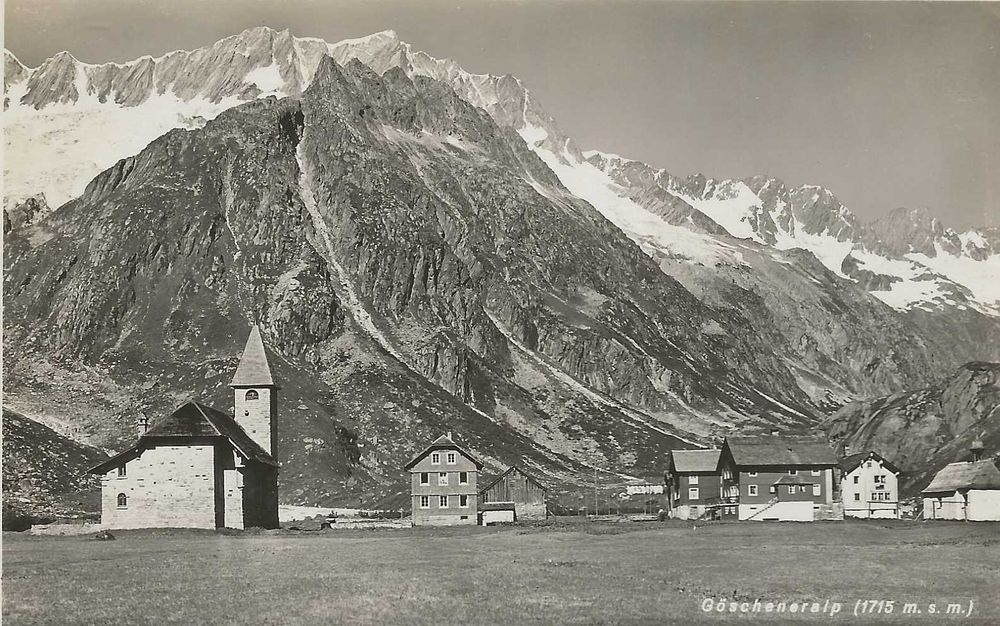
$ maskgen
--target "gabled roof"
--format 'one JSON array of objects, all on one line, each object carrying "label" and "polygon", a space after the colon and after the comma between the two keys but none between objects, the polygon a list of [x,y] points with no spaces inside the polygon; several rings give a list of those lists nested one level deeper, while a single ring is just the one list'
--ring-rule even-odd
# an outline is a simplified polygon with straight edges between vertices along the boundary
[{"label": "gabled roof", "polygon": [[254,325],[247,340],[244,350],[230,386],[235,387],[247,386],[251,387],[262,386],[275,386],[258,326]]},{"label": "gabled roof", "polygon": [[844,473],[848,473],[853,471],[865,461],[869,459],[877,460],[887,469],[896,474],[900,474],[900,469],[885,459],[877,453],[873,451],[868,451],[850,455],[845,457],[839,461],[840,470]]},{"label": "gabled roof", "polygon": [[508,469],[499,475],[490,479],[486,484],[478,489],[480,493],[484,492],[491,488],[507,475],[515,471],[520,473],[529,481],[533,483],[543,491],[547,491],[547,488],[539,481],[518,466],[510,466]]},{"label": "gabled roof", "polygon": [[90,473],[103,473],[117,466],[124,460],[138,455],[143,450],[157,442],[165,439],[183,443],[196,439],[217,437],[227,439],[244,458],[274,466],[278,465],[274,458],[250,437],[236,421],[227,414],[194,401],[189,401],[165,418],[157,422],[141,435],[138,441],[130,448],[91,468]]},{"label": "gabled roof", "polygon": [[800,475],[784,475],[771,485],[809,485],[814,484],[814,482]]},{"label": "gabled roof", "polygon": [[715,472],[718,468],[718,464],[721,450],[717,449],[707,449],[699,450],[672,450],[671,453],[672,464],[675,472],[680,473],[694,473]]},{"label": "gabled roof", "polygon": [[404,469],[410,469],[418,463],[422,459],[434,450],[455,450],[461,453],[473,462],[476,466],[478,470],[482,470],[483,464],[479,459],[457,444],[449,437],[443,435],[436,439],[426,448],[414,456],[404,467]]},{"label": "gabled roof", "polygon": [[724,446],[728,447],[735,463],[739,466],[834,466],[838,464],[834,452],[824,438],[807,436],[769,436],[765,437],[727,437]]},{"label": "gabled roof", "polygon": [[992,460],[982,460],[980,461],[951,463],[940,470],[928,486],[921,493],[933,493],[954,491],[960,489],[979,489],[1000,490],[1000,472]]}]

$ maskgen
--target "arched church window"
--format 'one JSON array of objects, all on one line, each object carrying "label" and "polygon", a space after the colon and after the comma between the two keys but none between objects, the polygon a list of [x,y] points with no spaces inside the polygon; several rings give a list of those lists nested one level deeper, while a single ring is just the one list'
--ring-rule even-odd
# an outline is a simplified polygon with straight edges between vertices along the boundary
[{"label": "arched church window", "polygon": [[256,400],[260,397],[257,391],[251,389],[246,392],[245,397],[246,401]]},{"label": "arched church window", "polygon": [[119,493],[117,496],[117,508],[122,509],[127,508],[128,500],[128,496],[124,493]]}]

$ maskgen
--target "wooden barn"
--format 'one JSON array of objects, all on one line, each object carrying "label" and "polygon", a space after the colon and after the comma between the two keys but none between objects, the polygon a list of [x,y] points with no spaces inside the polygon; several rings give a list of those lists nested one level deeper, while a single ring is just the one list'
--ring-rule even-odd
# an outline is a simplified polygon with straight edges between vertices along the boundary
[{"label": "wooden barn", "polygon": [[484,481],[484,486],[479,489],[480,503],[493,505],[512,504],[514,521],[537,519],[543,519],[547,518],[546,487],[519,467],[513,466],[495,478]]}]

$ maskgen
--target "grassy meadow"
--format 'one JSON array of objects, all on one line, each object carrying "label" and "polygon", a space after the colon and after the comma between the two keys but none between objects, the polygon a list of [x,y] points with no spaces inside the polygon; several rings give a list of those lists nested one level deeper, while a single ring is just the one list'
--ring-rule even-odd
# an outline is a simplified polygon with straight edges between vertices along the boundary
[{"label": "grassy meadow", "polygon": [[[119,531],[115,541],[96,542],[91,536],[51,537],[3,534],[3,623],[15,624],[447,624],[676,623],[733,621],[747,616],[702,612],[704,598],[801,602],[841,602],[840,614],[752,614],[749,618],[775,622],[836,620],[842,623],[939,623],[943,618],[927,614],[929,603],[962,603],[964,612],[973,601],[972,617],[950,617],[955,623],[1000,623],[1000,524],[882,522],[754,523],[553,523],[540,526],[306,532],[222,533],[191,531]],[[853,616],[855,600],[894,600],[893,614]],[[903,602],[918,603],[922,614],[901,615]]]}]

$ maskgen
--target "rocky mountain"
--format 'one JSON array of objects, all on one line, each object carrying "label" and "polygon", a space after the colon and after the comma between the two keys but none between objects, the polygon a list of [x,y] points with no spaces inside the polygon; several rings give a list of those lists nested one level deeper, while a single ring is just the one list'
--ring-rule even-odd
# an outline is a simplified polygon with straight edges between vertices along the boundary
[{"label": "rocky mountain", "polygon": [[515,132],[500,126],[441,82],[393,69],[380,76],[355,59],[342,68],[327,57],[301,99],[261,99],[227,111],[197,130],[173,130],[92,180],[84,193],[37,223],[8,233],[5,260],[6,328],[8,401],[33,414],[65,414],[68,408],[53,385],[74,374],[77,359],[111,382],[94,388],[88,411],[75,420],[96,444],[119,447],[137,413],[161,414],[193,392],[226,404],[224,385],[250,318],[260,321],[267,343],[286,360],[278,368],[288,412],[281,438],[290,496],[307,502],[359,493],[389,497],[400,482],[399,467],[422,442],[445,428],[461,432],[464,441],[495,465],[521,460],[556,480],[572,481],[584,462],[633,473],[660,464],[667,449],[689,445],[718,425],[806,428],[813,421],[786,365],[731,311],[716,311],[697,300],[589,205],[569,193]]},{"label": "rocky mountain", "polygon": [[[932,280],[955,287],[954,302],[901,308],[879,296],[892,281],[846,259],[867,250],[926,257],[927,245],[902,254],[861,223],[825,189],[786,186],[778,180],[718,181],[699,176],[680,179],[638,162],[577,148],[516,78],[475,75],[413,49],[390,31],[334,44],[259,27],[201,49],[119,64],[87,65],[64,53],[30,70],[9,54],[5,119],[8,158],[5,206],[5,403],[109,450],[124,445],[140,412],[154,418],[194,395],[228,408],[227,381],[250,320],[260,322],[283,381],[283,499],[292,504],[393,502],[403,490],[399,469],[417,445],[449,429],[494,465],[523,461],[559,485],[571,485],[596,464],[614,479],[659,468],[666,450],[734,431],[813,429],[820,415],[850,400],[928,385],[968,360],[1000,360],[1000,322],[981,294],[939,272]],[[960,252],[987,272],[996,255],[977,243]]]},{"label": "rocky mountain", "polygon": [[935,473],[946,464],[968,458],[969,445],[977,438],[983,441],[988,454],[1000,457],[1000,363],[968,363],[941,382],[918,390],[898,393],[875,399],[849,403],[825,420],[825,425],[833,439],[852,452],[874,449],[904,469],[903,492],[915,493],[927,485]]},{"label": "rocky mountain", "polygon": [[3,514],[5,531],[18,523],[65,517],[81,516],[99,509],[100,495],[100,481],[85,472],[88,468],[106,459],[107,455],[95,448],[79,444],[72,439],[59,434],[53,430],[5,407],[3,411],[2,429],[3,433]]}]

